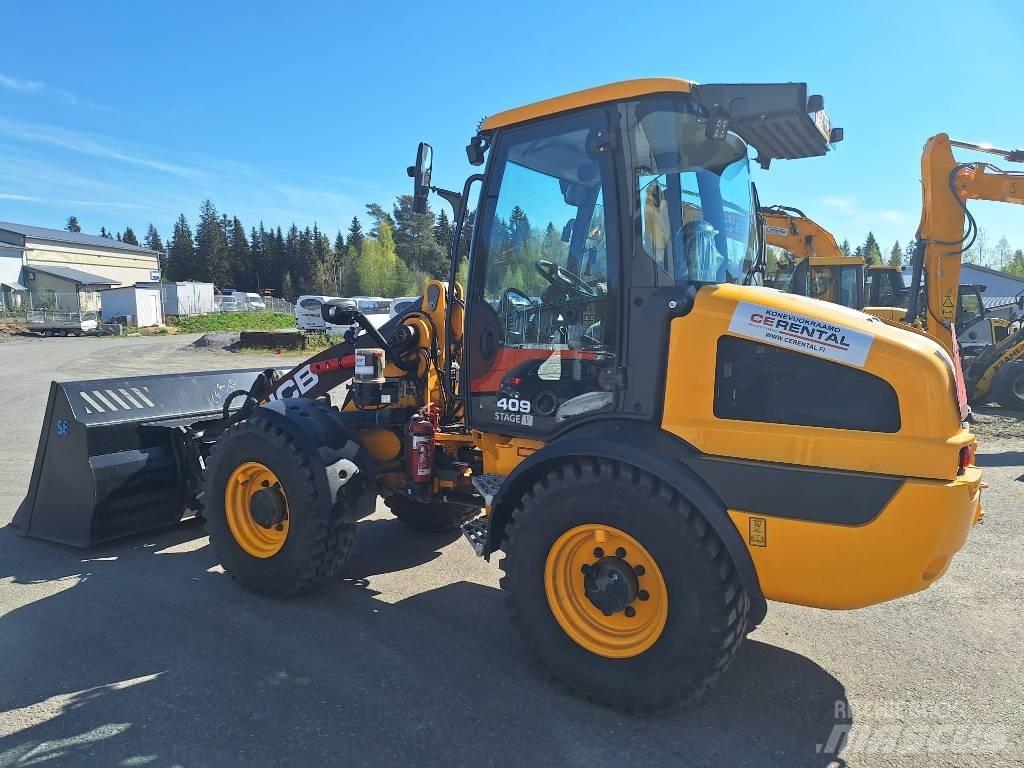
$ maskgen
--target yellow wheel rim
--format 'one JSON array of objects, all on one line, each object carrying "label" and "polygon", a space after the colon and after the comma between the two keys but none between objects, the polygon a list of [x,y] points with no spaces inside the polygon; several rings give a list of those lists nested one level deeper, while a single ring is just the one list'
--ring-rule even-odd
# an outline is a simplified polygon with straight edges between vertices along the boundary
[{"label": "yellow wheel rim", "polygon": [[[261,462],[247,462],[238,466],[231,474],[225,487],[224,506],[229,529],[238,545],[249,555],[259,558],[269,558],[278,553],[287,539],[290,514],[286,496],[280,482],[275,474]],[[253,499],[260,492],[276,493],[283,504],[284,518],[276,522],[264,517],[262,525],[253,514]]]},{"label": "yellow wheel rim", "polygon": [[[550,548],[545,565],[544,583],[547,600],[554,617],[565,632],[579,645],[595,654],[610,658],[626,658],[639,655],[654,645],[664,629],[668,613],[668,596],[664,580],[656,561],[636,539],[615,527],[595,523],[575,527],[561,535]],[[628,605],[606,615],[594,601],[594,575],[600,572],[606,580],[611,573],[620,585],[624,578],[629,581]]]}]

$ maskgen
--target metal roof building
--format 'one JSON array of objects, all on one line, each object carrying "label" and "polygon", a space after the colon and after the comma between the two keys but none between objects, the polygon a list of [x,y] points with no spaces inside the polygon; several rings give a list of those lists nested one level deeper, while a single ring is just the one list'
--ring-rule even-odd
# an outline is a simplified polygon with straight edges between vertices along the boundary
[{"label": "metal roof building", "polygon": [[[68,231],[0,221],[0,247],[6,257],[19,257],[23,268],[28,272],[33,266],[42,269],[70,269],[100,277],[112,285],[133,285],[138,282],[149,282],[159,279],[159,254],[143,247],[131,245],[112,239]],[[31,280],[21,279],[17,281],[33,291]]]}]

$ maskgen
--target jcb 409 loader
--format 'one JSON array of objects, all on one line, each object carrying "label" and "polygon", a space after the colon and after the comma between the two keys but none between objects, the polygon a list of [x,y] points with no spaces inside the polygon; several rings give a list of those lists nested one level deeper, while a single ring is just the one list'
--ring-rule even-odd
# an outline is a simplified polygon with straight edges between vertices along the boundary
[{"label": "jcb 409 loader", "polygon": [[[284,374],[253,371],[53,384],[30,492],[15,521],[24,534],[84,545],[200,512],[223,567],[245,588],[276,598],[294,595],[329,582],[351,551],[357,519],[371,512],[380,496],[402,522],[424,531],[462,527],[478,555],[504,554],[502,582],[515,626],[542,664],[575,691],[613,706],[643,710],[700,697],[727,668],[746,634],[765,616],[767,598],[834,610],[867,606],[926,588],[942,575],[980,514],[980,473],[973,463],[974,437],[962,424],[951,358],[936,342],[853,311],[753,285],[764,258],[748,165],[748,145],[759,162],[824,155],[836,133],[804,84],[700,85],[677,79],[645,79],[589,89],[486,118],[466,149],[470,162],[485,169],[456,192],[430,186],[431,150],[423,143],[411,172],[419,210],[431,188],[454,206],[457,244],[473,184],[480,183],[468,285],[429,281],[420,300],[377,331],[356,311],[328,304],[325,319],[361,325],[365,332]],[[331,407],[324,395],[349,381],[343,407]]]}]

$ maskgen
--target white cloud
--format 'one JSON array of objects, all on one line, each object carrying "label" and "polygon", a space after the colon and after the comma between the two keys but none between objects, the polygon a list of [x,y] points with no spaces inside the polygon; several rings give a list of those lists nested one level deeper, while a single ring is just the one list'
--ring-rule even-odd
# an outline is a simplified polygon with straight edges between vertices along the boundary
[{"label": "white cloud", "polygon": [[[21,79],[0,73],[0,87],[22,92],[46,94],[51,95],[63,103],[76,106],[82,104],[76,95],[66,89],[48,86],[45,82],[27,79]],[[90,104],[86,106],[96,106]]]},{"label": "white cloud", "polygon": [[150,206],[137,203],[114,201],[88,200],[78,200],[70,199],[61,201],[64,204],[92,207],[126,209],[131,209],[150,210]]},{"label": "white cloud", "polygon": [[857,205],[856,198],[852,197],[832,196],[827,196],[822,199],[822,203],[827,206],[846,213],[852,213],[858,210]]},{"label": "white cloud", "polygon": [[46,90],[46,84],[38,81],[19,79],[0,73],[0,87],[4,87],[9,89],[26,92],[40,92]]},{"label": "white cloud", "polygon": [[0,192],[0,199],[5,200],[19,201],[36,202],[41,202],[43,199],[33,196],[14,193],[4,193]]},{"label": "white cloud", "polygon": [[897,224],[902,224],[906,222],[908,218],[907,215],[902,212],[889,209],[891,210],[882,210],[878,212],[878,217],[883,220]]},{"label": "white cloud", "polygon": [[202,171],[128,152],[102,142],[85,133],[48,126],[34,125],[0,118],[0,135],[29,142],[54,146],[81,154],[115,160],[174,175],[192,178],[202,175]]}]

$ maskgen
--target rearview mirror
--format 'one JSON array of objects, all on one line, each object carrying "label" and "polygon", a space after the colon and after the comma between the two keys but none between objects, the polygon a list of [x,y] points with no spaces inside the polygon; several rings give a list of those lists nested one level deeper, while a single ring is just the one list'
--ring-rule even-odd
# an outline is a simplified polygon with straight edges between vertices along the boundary
[{"label": "rearview mirror", "polygon": [[427,198],[430,190],[431,182],[432,158],[432,146],[426,143],[419,142],[415,164],[407,169],[408,175],[414,179],[413,202],[413,212],[421,214],[427,211]]}]

